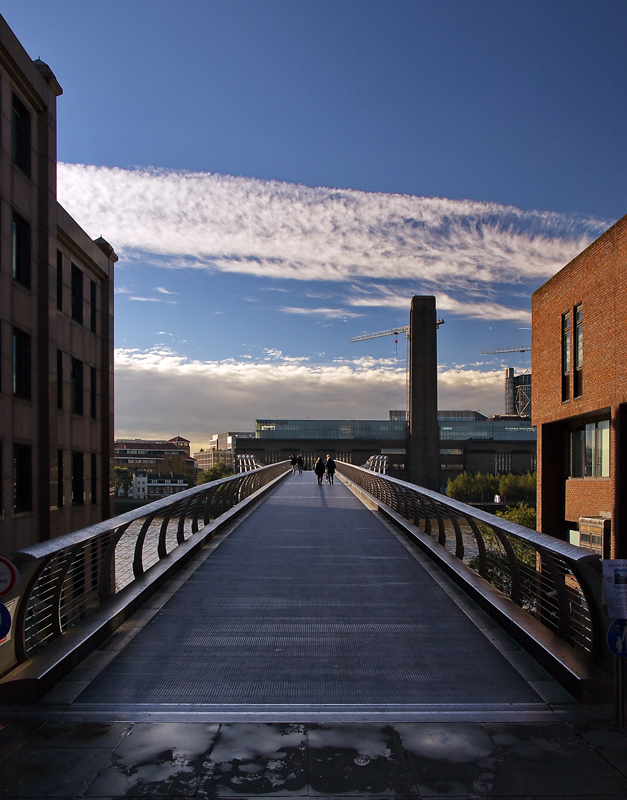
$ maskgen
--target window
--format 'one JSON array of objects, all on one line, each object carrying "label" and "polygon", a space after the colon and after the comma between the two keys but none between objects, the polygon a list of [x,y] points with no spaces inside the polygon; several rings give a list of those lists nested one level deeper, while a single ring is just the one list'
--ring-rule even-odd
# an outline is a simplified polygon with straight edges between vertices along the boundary
[{"label": "window", "polygon": [[57,408],[62,411],[63,407],[63,354],[61,350],[57,350],[57,374],[56,378],[57,400]]},{"label": "window", "polygon": [[84,461],[83,452],[71,452],[71,498],[72,506],[80,506],[84,504]]},{"label": "window", "polygon": [[566,401],[570,399],[570,382],[571,360],[571,313],[569,312],[562,316],[562,402]]},{"label": "window", "polygon": [[26,288],[30,289],[31,285],[31,231],[30,225],[25,219],[15,212],[13,212],[12,230],[13,264],[13,279],[24,286]]},{"label": "window", "polygon": [[57,249],[57,261],[56,284],[56,304],[59,311],[63,311],[63,257],[61,251]]},{"label": "window", "polygon": [[91,366],[90,371],[90,415],[92,419],[96,419],[97,413],[97,373],[95,368]]},{"label": "window", "polygon": [[32,511],[33,500],[32,495],[33,490],[32,471],[32,450],[31,445],[13,444],[13,513],[22,513]]},{"label": "window", "polygon": [[72,319],[83,325],[83,273],[76,265],[72,264],[71,267],[71,315]]},{"label": "window", "polygon": [[57,492],[57,504],[58,508],[62,508],[64,504],[64,467],[63,450],[61,449],[57,451],[57,473],[58,477]]},{"label": "window", "polygon": [[589,478],[610,477],[610,419],[587,422],[574,428],[570,431],[570,476],[576,478]]},{"label": "window", "polygon": [[96,505],[97,501],[97,454],[93,453],[91,455],[91,503]]},{"label": "window", "polygon": [[13,329],[13,391],[14,395],[27,399],[31,399],[31,339],[29,335],[17,329]]},{"label": "window", "polygon": [[90,329],[92,333],[96,334],[96,316],[97,292],[96,285],[95,281],[91,280],[90,283]]},{"label": "window", "polygon": [[21,170],[27,177],[31,178],[31,117],[30,113],[22,101],[14,93],[13,97],[12,116],[12,160]]},{"label": "window", "polygon": [[78,414],[83,414],[83,383],[84,365],[80,360],[73,358],[71,360],[71,412]]},{"label": "window", "polygon": [[574,356],[574,389],[573,393],[574,397],[578,397],[582,396],[583,388],[583,339],[582,316],[582,307],[580,303],[574,310],[575,327]]},{"label": "window", "polygon": [[[4,515],[4,507],[3,503],[4,499],[3,486],[3,471],[4,470],[0,469],[0,515]],[[4,464],[3,463],[3,457],[2,442],[0,442],[0,465]]]}]

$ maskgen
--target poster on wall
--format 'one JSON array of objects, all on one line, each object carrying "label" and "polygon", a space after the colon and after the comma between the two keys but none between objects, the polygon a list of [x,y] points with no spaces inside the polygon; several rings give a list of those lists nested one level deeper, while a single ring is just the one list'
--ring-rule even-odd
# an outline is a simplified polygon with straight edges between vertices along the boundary
[{"label": "poster on wall", "polygon": [[609,617],[615,619],[627,619],[627,559],[609,559],[603,561],[603,583],[604,601],[607,606]]}]

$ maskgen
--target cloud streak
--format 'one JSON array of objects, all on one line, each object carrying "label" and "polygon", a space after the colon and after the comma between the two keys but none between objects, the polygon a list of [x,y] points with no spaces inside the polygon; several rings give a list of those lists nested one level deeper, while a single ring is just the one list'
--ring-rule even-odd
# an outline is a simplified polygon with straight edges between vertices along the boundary
[{"label": "cloud streak", "polygon": [[[292,184],[211,174],[147,169],[128,170],[73,164],[58,164],[58,198],[89,233],[96,235],[102,230],[126,260],[138,257],[169,268],[197,268],[305,281],[334,281],[411,280],[428,289],[444,281],[448,288],[439,305],[448,300],[451,313],[467,314],[470,309],[451,295],[454,290],[542,280],[555,273],[607,227],[607,221],[536,211],[528,211],[487,203],[310,187]],[[504,313],[502,308],[487,302],[479,316]]]}]

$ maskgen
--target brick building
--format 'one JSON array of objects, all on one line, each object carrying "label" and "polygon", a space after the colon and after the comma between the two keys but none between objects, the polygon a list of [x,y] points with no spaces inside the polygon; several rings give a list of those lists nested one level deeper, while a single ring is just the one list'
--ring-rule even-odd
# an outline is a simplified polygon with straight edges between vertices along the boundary
[{"label": "brick building", "polygon": [[146,472],[149,477],[158,476],[170,477],[183,476],[190,484],[194,486],[196,473],[194,460],[190,455],[190,442],[179,435],[169,440],[120,439],[115,441],[114,458],[115,466],[125,467],[133,474],[138,470]]},{"label": "brick building", "polygon": [[113,437],[113,268],[117,257],[105,239],[92,240],[56,201],[56,100],[63,92],[48,64],[30,58],[1,16],[0,19],[0,556],[10,556],[13,551],[99,521],[110,516],[112,510],[111,467]]},{"label": "brick building", "polygon": [[626,215],[533,294],[532,368],[534,381],[533,422],[537,426],[538,468],[538,527],[543,532],[600,551],[606,557],[627,557],[627,341],[627,219]]}]

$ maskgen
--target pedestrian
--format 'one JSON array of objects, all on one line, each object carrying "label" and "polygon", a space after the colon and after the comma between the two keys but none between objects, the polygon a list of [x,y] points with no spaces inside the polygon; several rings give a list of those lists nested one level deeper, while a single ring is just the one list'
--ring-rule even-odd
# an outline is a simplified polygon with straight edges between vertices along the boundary
[{"label": "pedestrian", "polygon": [[325,473],[325,464],[322,459],[318,457],[315,464],[314,469],[318,479],[318,485],[322,485],[323,477]]},{"label": "pedestrian", "polygon": [[299,474],[303,474],[304,463],[304,459],[302,454],[303,453],[299,454],[297,458],[297,462]]},{"label": "pedestrian", "polygon": [[293,453],[290,458],[290,462],[292,469],[292,474],[295,474],[297,463],[297,459],[296,457]]},{"label": "pedestrian", "polygon": [[325,464],[326,470],[327,481],[332,485],[333,483],[333,479],[336,468],[335,462],[330,455],[327,455],[326,466]]}]

